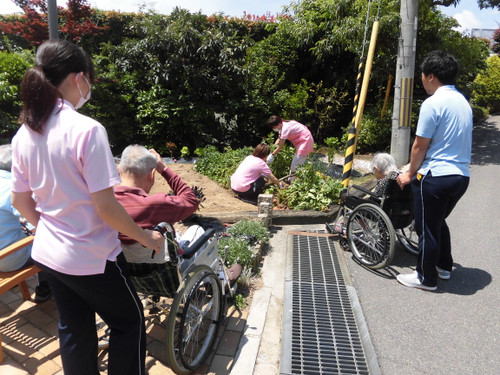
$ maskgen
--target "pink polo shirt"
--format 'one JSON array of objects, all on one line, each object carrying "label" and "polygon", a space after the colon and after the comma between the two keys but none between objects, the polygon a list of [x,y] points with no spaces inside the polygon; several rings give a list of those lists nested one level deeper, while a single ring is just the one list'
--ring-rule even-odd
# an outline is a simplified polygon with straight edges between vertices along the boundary
[{"label": "pink polo shirt", "polygon": [[271,174],[271,170],[265,161],[257,157],[250,155],[245,158],[241,163],[235,172],[231,177],[231,188],[238,192],[244,192],[248,191],[252,183],[258,179],[261,175],[265,176],[269,176]]},{"label": "pink polo shirt", "polygon": [[306,156],[313,151],[314,147],[314,141],[311,133],[308,128],[304,125],[294,120],[284,121],[282,123],[283,125],[280,134],[280,138],[288,140],[293,144],[296,149],[296,154],[299,156]]},{"label": "pink polo shirt", "polygon": [[115,260],[121,249],[116,231],[103,221],[97,213],[91,199],[91,193],[100,191],[118,184],[120,180],[109,145],[106,131],[101,124],[77,112],[69,102],[60,100],[45,126],[42,134],[35,132],[25,125],[21,126],[13,139],[12,190],[16,192],[32,191],[37,203],[36,208],[41,214],[32,251],[33,259],[59,272],[74,275],[87,275],[103,273],[107,260]]}]

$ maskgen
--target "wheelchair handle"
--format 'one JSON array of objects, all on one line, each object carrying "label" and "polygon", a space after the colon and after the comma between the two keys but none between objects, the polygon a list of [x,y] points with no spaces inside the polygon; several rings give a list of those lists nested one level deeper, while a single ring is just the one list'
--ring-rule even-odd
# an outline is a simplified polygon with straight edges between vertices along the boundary
[{"label": "wheelchair handle", "polygon": [[163,234],[165,233],[169,225],[169,224],[165,222],[162,222],[154,226],[153,230],[156,231],[157,231]]},{"label": "wheelchair handle", "polygon": [[203,244],[204,244],[215,234],[216,230],[213,228],[208,228],[195,242],[185,249],[183,249],[184,253],[182,256],[183,258],[190,259],[200,248]]},{"label": "wheelchair handle", "polygon": [[[154,231],[158,231],[160,233],[166,238],[168,239],[166,233],[171,233],[173,239],[173,229],[170,224],[169,224],[165,222],[162,222],[158,224],[153,228]],[[168,251],[171,263],[175,265],[178,263],[178,258],[177,253],[173,247],[167,245],[166,251]],[[153,249],[151,256],[151,259],[155,259],[154,258],[155,253]]]}]

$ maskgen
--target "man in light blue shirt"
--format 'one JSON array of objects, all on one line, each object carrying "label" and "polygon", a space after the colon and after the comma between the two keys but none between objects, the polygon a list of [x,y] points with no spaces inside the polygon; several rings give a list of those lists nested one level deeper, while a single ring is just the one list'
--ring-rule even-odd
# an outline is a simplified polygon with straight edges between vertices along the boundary
[{"label": "man in light blue shirt", "polygon": [[[26,236],[21,225],[22,218],[20,214],[11,204],[11,174],[10,172],[12,160],[12,149],[10,144],[0,146],[0,250],[13,243],[25,238]],[[0,271],[5,272],[14,271],[28,265],[33,264],[31,257],[31,245],[30,245],[0,260]],[[50,289],[42,273],[39,277],[39,284],[36,289],[35,298],[35,302],[42,302],[50,298],[51,294]]]},{"label": "man in light blue shirt", "polygon": [[467,189],[470,175],[469,166],[471,157],[472,131],[473,124],[471,107],[466,99],[454,86],[459,66],[455,58],[444,51],[433,51],[422,62],[422,83],[429,96],[422,104],[418,121],[415,141],[412,147],[409,170],[399,176],[397,180],[401,188],[411,182],[414,196],[415,214],[415,229],[419,237],[419,254],[415,273],[397,276],[397,281],[406,286],[431,291],[436,290],[438,278],[446,280],[450,278],[453,265],[450,234],[446,219]]}]

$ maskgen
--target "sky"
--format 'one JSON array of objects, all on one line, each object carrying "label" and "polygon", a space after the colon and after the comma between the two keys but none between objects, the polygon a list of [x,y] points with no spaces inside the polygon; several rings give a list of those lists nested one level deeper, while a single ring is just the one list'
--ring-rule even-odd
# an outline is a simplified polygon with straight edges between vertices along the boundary
[{"label": "sky", "polygon": [[[146,6],[147,9],[152,9],[160,13],[169,14],[174,7],[178,6],[193,12],[201,12],[208,15],[221,12],[229,16],[243,16],[244,12],[254,15],[263,15],[268,12],[272,15],[279,13],[284,7],[290,4],[295,0],[186,0],[87,0],[92,7],[104,10],[114,10],[126,12],[137,12],[140,6]],[[477,0],[461,0],[457,7],[441,7],[441,11],[445,14],[456,19],[461,26],[460,31],[467,31],[474,28],[487,29],[496,29],[500,27],[500,11],[491,9],[478,10]],[[10,0],[0,0],[1,6],[0,14],[7,14],[22,11]],[[58,6],[65,6],[67,0],[57,0]]]}]

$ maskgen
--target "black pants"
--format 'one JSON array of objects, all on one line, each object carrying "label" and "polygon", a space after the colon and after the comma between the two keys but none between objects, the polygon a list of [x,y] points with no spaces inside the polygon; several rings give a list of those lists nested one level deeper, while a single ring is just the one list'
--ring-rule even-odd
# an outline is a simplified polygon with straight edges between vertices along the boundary
[{"label": "black pants", "polygon": [[262,176],[260,176],[256,181],[252,183],[249,189],[245,192],[239,192],[235,191],[239,197],[240,197],[244,199],[254,201],[256,202],[258,198],[258,195],[263,193],[264,190],[266,185],[266,179]]},{"label": "black pants", "polygon": [[416,270],[423,284],[429,286],[437,286],[437,273],[436,266],[445,270],[452,271],[453,261],[451,253],[451,241],[449,228],[445,221],[467,189],[469,182],[469,177],[458,175],[453,175],[433,177],[430,172],[419,180],[415,176],[412,181],[412,188],[414,196],[415,218],[415,230],[419,237],[419,252]]},{"label": "black pants", "polygon": [[145,355],[146,339],[143,310],[142,305],[129,279],[124,255],[121,253],[115,262],[108,261],[103,274],[77,276],[64,274],[53,270],[37,262],[37,266],[46,272],[48,281],[55,299],[59,312],[59,334],[61,358],[65,375],[98,375],[97,348],[97,338],[95,312],[101,317],[111,330],[109,351],[108,374],[113,375],[134,375],[145,374]]}]

